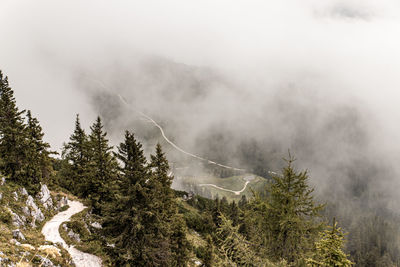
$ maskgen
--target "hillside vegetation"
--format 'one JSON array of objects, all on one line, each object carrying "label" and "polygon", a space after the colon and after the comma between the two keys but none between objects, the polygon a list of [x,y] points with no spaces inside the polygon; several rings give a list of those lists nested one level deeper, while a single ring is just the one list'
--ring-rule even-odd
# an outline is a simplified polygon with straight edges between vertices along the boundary
[{"label": "hillside vegetation", "polygon": [[[174,179],[166,156],[160,144],[155,145],[154,153],[148,158],[144,155],[142,146],[132,131],[125,131],[123,141],[115,148],[110,145],[102,120],[99,116],[86,134],[77,114],[74,131],[63,147],[60,159],[52,158],[50,147],[43,139],[44,135],[37,119],[29,112],[19,110],[6,77],[0,71],[0,170],[6,178],[1,187],[0,225],[1,229],[0,261],[4,266],[14,266],[18,264],[37,265],[41,264],[67,266],[72,264],[67,252],[55,244],[47,244],[40,233],[40,229],[44,222],[66,205],[64,196],[60,193],[50,194],[45,183],[51,187],[54,192],[67,191],[81,199],[89,207],[72,217],[71,221],[62,224],[59,230],[65,241],[84,251],[101,257],[104,265],[113,266],[337,266],[395,266],[399,264],[397,229],[392,224],[380,223],[380,232],[393,237],[389,240],[379,239],[379,248],[374,240],[364,242],[363,238],[377,232],[374,224],[367,223],[359,228],[359,239],[353,240],[351,250],[346,249],[345,231],[339,226],[341,222],[331,221],[335,210],[331,204],[320,203],[314,196],[314,190],[310,185],[308,171],[298,171],[294,166],[295,158],[289,154],[285,160],[283,169],[267,179],[251,174],[227,175],[222,180],[209,175],[196,180],[182,176],[180,182],[192,184],[193,192],[176,191],[170,188]],[[248,180],[248,187],[239,194],[200,185],[199,181],[212,184],[235,191],[240,191]],[[56,253],[51,253],[40,248],[48,245]]]}]

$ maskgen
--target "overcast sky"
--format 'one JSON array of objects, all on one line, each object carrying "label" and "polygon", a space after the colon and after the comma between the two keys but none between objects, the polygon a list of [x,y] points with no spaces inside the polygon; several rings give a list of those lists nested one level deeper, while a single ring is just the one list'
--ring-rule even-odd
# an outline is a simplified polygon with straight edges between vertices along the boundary
[{"label": "overcast sky", "polygon": [[89,1],[34,1],[0,0],[0,69],[7,75],[21,108],[30,109],[39,119],[46,133],[46,139],[58,150],[71,133],[75,114],[80,112],[84,124],[91,124],[96,114],[74,80],[75,70],[108,65],[118,58],[140,55],[157,55],[179,63],[195,66],[211,67],[248,85],[243,90],[253,94],[261,93],[259,88],[307,80],[308,84],[317,84],[318,90],[330,91],[330,95],[356,100],[377,117],[380,125],[376,130],[377,137],[384,139],[389,148],[398,151],[400,116],[399,98],[400,80],[400,2],[393,0],[357,0],[247,1],[105,1],[101,0]]}]

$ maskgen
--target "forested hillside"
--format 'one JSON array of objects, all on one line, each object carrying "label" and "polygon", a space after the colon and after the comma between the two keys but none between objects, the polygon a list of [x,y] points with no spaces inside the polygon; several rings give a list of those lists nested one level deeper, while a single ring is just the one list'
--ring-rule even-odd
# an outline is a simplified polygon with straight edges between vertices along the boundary
[{"label": "forested hillside", "polygon": [[[39,122],[30,111],[19,110],[7,77],[0,72],[0,171],[13,186],[26,188],[29,194],[36,195],[44,183],[48,184],[54,192],[66,191],[80,198],[89,207],[71,219],[60,232],[66,241],[84,251],[102,257],[104,265],[115,266],[353,266],[400,266],[398,215],[385,210],[380,214],[349,210],[345,213],[337,207],[344,204],[338,199],[317,199],[307,171],[298,170],[295,166],[295,158],[292,154],[283,155],[282,170],[265,177],[261,186],[250,188],[251,194],[240,194],[240,201],[225,197],[207,198],[187,192],[174,190],[170,187],[174,179],[164,148],[156,144],[151,155],[146,157],[142,144],[134,133],[135,129],[127,129],[123,134],[123,141],[116,147],[111,146],[101,118],[97,117],[87,132],[76,114],[74,130],[64,144],[61,155],[55,155],[43,139],[44,135]],[[0,203],[2,211],[12,204],[12,199],[8,198]],[[2,224],[10,221],[12,214],[1,213]],[[8,250],[1,255],[10,258],[15,250]],[[1,242],[7,242],[8,235],[1,234]],[[350,220],[350,216],[359,216],[363,220]],[[70,229],[79,236],[68,234],[65,229]],[[29,266],[35,263],[19,258]],[[348,222],[359,222],[355,226]],[[7,266],[15,266],[10,262]]]}]

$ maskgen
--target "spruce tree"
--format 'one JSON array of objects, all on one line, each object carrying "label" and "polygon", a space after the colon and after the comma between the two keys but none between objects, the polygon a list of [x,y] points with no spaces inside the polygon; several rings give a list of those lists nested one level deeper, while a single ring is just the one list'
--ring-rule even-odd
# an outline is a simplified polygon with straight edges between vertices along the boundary
[{"label": "spruce tree", "polygon": [[126,131],[124,142],[118,146],[118,152],[116,156],[122,165],[119,169],[119,176],[117,186],[111,202],[105,208],[106,212],[105,221],[103,225],[105,233],[115,242],[115,247],[108,252],[115,258],[117,266],[125,265],[138,266],[145,266],[149,259],[148,239],[153,237],[146,232],[150,230],[144,219],[152,214],[148,207],[152,201],[148,187],[148,183],[150,176],[146,159],[144,156],[141,143],[136,140],[133,133]]},{"label": "spruce tree", "polygon": [[27,146],[25,151],[26,157],[24,169],[26,178],[32,186],[32,188],[36,193],[39,189],[41,180],[46,180],[44,181],[49,182],[49,178],[51,173],[51,161],[49,155],[54,152],[49,152],[50,145],[43,141],[44,134],[40,125],[37,119],[33,117],[30,110],[28,110],[27,115],[26,135],[27,141]]},{"label": "spruce tree", "polygon": [[265,266],[266,262],[256,255],[250,247],[248,241],[238,232],[239,226],[233,226],[231,221],[224,216],[225,215],[220,214],[220,224],[216,232],[216,239],[219,251],[224,259],[225,266]]},{"label": "spruce tree", "polygon": [[75,123],[75,128],[73,133],[70,137],[69,142],[63,145],[62,156],[63,160],[61,172],[62,174],[62,179],[59,183],[72,192],[82,197],[87,197],[89,193],[89,184],[91,172],[89,166],[91,158],[91,152],[89,147],[88,138],[80,123],[79,115],[77,113]]},{"label": "spruce tree", "polygon": [[340,227],[338,227],[336,222],[334,218],[332,226],[327,226],[329,228],[319,234],[319,240],[316,242],[315,247],[316,251],[314,257],[308,259],[307,262],[309,266],[319,266],[323,267],[327,266],[338,267],[342,266],[345,267],[349,267],[354,264],[349,260],[347,255],[343,252],[344,246],[344,235]]},{"label": "spruce tree", "polygon": [[284,259],[290,262],[295,262],[301,259],[304,255],[303,253],[311,249],[317,234],[321,230],[322,224],[317,222],[316,220],[324,206],[316,203],[313,197],[313,189],[308,186],[308,171],[296,172],[293,167],[294,158],[289,153],[289,159],[286,160],[287,165],[283,170],[282,175],[273,175],[269,190],[269,195],[267,199],[267,212],[265,218],[266,222],[263,224],[268,228],[264,230],[268,243],[263,245],[266,245],[271,256],[277,259]]},{"label": "spruce tree", "polygon": [[9,175],[11,179],[25,186],[29,186],[31,182],[26,180],[26,177],[23,172],[23,168],[26,156],[25,154],[26,142],[26,132],[23,118],[24,110],[19,112],[14,96],[14,91],[9,87],[8,78],[3,76],[2,72],[0,70],[0,156],[2,160],[1,170],[4,175]]},{"label": "spruce tree", "polygon": [[159,223],[157,227],[160,238],[164,237],[166,241],[170,243],[171,257],[169,261],[169,265],[174,266],[186,266],[189,252],[189,244],[186,238],[186,225],[182,217],[178,214],[176,202],[174,194],[171,188],[173,177],[169,171],[169,165],[164,153],[159,142],[156,146],[156,151],[155,155],[151,155],[150,167],[152,168],[152,176],[149,182],[149,185],[159,206],[156,208],[155,213]]},{"label": "spruce tree", "polygon": [[113,146],[109,146],[109,140],[106,138],[107,134],[103,129],[101,118],[98,116],[95,122],[90,129],[91,129],[91,133],[89,136],[89,144],[88,142],[90,156],[89,169],[89,173],[87,191],[88,197],[90,200],[95,213],[101,213],[101,206],[103,202],[107,202],[111,200],[111,194],[110,190],[116,179],[117,162],[112,151]]}]

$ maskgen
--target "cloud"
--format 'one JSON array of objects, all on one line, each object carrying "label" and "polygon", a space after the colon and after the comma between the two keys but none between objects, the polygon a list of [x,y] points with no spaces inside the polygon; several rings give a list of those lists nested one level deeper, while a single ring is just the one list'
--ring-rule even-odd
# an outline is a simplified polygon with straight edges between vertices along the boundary
[{"label": "cloud", "polygon": [[[60,148],[72,131],[75,114],[80,112],[83,124],[89,126],[99,112],[104,118],[113,143],[117,143],[126,128],[134,128],[140,138],[155,141],[159,136],[157,131],[119,104],[116,92],[124,96],[135,109],[148,113],[164,126],[167,133],[185,149],[232,164],[244,164],[252,168],[266,163],[266,168],[278,168],[280,159],[288,148],[293,149],[299,159],[299,166],[308,167],[312,172],[314,182],[322,188],[331,186],[332,181],[351,181],[353,166],[360,167],[360,162],[367,162],[368,170],[376,169],[385,174],[377,186],[393,193],[398,183],[399,126],[400,112],[398,106],[400,79],[398,73],[400,62],[398,29],[399,25],[399,4],[395,1],[323,1],[309,0],[300,2],[286,1],[146,1],[69,1],[65,2],[45,1],[6,1],[1,2],[0,22],[3,26],[0,47],[0,67],[9,77],[20,107],[32,109],[44,126],[46,137],[55,148]],[[346,183],[340,183],[336,190],[342,190]]]}]

